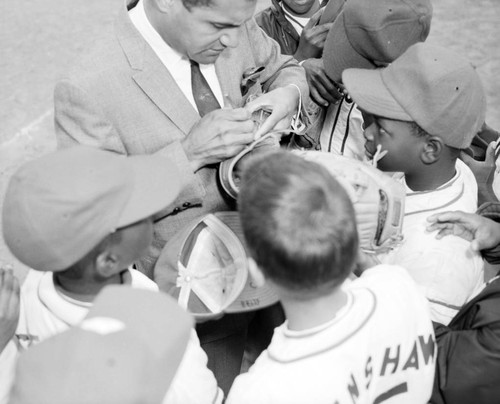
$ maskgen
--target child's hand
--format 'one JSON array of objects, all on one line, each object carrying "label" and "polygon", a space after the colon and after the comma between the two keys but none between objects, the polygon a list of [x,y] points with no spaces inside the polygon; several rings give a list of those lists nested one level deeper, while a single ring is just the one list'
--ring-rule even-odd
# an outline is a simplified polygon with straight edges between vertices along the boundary
[{"label": "child's hand", "polygon": [[343,92],[326,74],[322,59],[315,59],[311,58],[304,61],[302,65],[306,72],[306,77],[310,89],[311,99],[319,105],[326,107],[331,103],[337,103],[343,96]]},{"label": "child's hand", "polygon": [[470,168],[478,182],[485,183],[493,170],[496,168],[496,162],[495,149],[497,145],[497,142],[491,142],[488,146],[486,151],[485,160],[481,161],[476,160],[464,151],[460,152],[460,159]]},{"label": "child's hand", "polygon": [[7,344],[13,337],[19,320],[20,302],[20,290],[19,283],[13,272],[11,266],[0,264],[0,354]]},{"label": "child's hand", "polygon": [[440,239],[448,235],[455,235],[471,242],[471,248],[475,251],[479,251],[495,247],[500,243],[500,224],[479,215],[466,213],[459,211],[452,211],[435,214],[426,219],[430,223],[427,228],[428,232],[437,231],[436,238]]},{"label": "child's hand", "polygon": [[321,9],[313,15],[303,29],[300,37],[299,44],[294,56],[299,62],[306,59],[313,58],[320,58],[326,38],[333,23],[328,23],[317,25],[324,9]]}]

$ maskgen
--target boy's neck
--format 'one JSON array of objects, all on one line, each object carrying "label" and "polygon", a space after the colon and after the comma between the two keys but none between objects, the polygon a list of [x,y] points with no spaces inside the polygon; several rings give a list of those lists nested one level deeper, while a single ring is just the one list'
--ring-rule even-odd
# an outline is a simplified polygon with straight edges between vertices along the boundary
[{"label": "boy's neck", "polygon": [[347,294],[338,286],[333,292],[327,295],[305,300],[299,300],[282,296],[281,300],[288,322],[288,329],[295,331],[301,331],[317,327],[334,319],[339,311],[347,302]]},{"label": "boy's neck", "polygon": [[407,185],[411,190],[416,192],[423,191],[435,190],[449,181],[454,177],[456,173],[455,161],[447,160],[438,164],[434,164],[427,166],[423,166],[417,171],[413,173],[405,173],[405,181]]},{"label": "boy's neck", "polygon": [[73,299],[84,302],[92,302],[96,296],[105,286],[122,284],[122,273],[117,273],[109,278],[103,279],[90,278],[80,279],[67,278],[56,272],[53,274],[54,284],[56,289],[65,295]]}]

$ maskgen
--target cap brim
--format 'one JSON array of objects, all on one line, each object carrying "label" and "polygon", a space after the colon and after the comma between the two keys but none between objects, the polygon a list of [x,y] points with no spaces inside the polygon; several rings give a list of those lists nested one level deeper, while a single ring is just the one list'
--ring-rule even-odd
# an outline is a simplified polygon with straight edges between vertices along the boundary
[{"label": "cap brim", "polygon": [[388,90],[383,81],[382,74],[382,69],[371,70],[361,69],[346,69],[342,75],[344,86],[350,96],[361,109],[371,114],[398,120],[409,121],[413,120],[404,110]]},{"label": "cap brim", "polygon": [[162,210],[174,201],[177,197],[181,189],[181,183],[179,179],[179,172],[175,165],[166,158],[159,156],[145,155],[143,156],[131,156],[127,157],[127,162],[131,168],[132,176],[130,180],[134,182],[134,187],[129,199],[123,210],[117,225],[119,227],[124,227],[149,217]]},{"label": "cap brim", "polygon": [[323,24],[327,23],[334,22],[340,14],[343,9],[345,5],[346,0],[329,0],[324,9],[319,21],[319,24]]},{"label": "cap brim", "polygon": [[352,46],[347,36],[344,24],[344,12],[342,12],[335,21],[327,36],[324,46],[322,58],[326,73],[334,82],[341,83],[342,79],[342,74],[345,69],[351,68],[374,69],[377,67],[367,59],[360,55]]}]

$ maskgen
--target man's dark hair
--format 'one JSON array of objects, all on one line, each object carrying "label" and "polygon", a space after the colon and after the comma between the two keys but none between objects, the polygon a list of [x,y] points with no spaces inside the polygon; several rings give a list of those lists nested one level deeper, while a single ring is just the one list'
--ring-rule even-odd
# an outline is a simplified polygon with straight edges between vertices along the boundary
[{"label": "man's dark hair", "polygon": [[214,0],[182,0],[184,7],[190,11],[191,11],[192,8],[197,7],[209,7],[213,1]]},{"label": "man's dark hair", "polygon": [[267,278],[288,290],[298,292],[305,297],[309,294],[316,295],[328,293],[332,288],[341,284],[353,269],[358,253],[358,238],[353,206],[347,194],[343,188],[324,167],[295,155],[290,152],[281,151],[266,154],[251,161],[244,171],[238,202],[244,234],[250,253]]},{"label": "man's dark hair", "polygon": [[190,10],[194,7],[208,7],[212,1],[213,0],[182,0],[183,4],[186,9]]}]

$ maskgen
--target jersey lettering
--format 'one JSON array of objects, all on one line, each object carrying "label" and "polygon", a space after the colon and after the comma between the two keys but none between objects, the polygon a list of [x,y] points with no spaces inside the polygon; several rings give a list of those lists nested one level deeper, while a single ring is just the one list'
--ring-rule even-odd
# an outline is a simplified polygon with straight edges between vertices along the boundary
[{"label": "jersey lettering", "polygon": [[434,339],[432,335],[429,335],[426,343],[423,336],[419,336],[419,340],[425,364],[427,365],[430,358],[434,359],[435,349],[435,343]]},{"label": "jersey lettering", "polygon": [[400,354],[400,344],[399,346],[398,344],[396,353],[394,357],[390,356],[391,351],[390,347],[386,348],[382,366],[382,368],[380,373],[381,377],[385,375],[386,369],[389,364],[393,364],[393,369],[391,373],[394,374],[396,371],[398,367]]},{"label": "jersey lettering", "polygon": [[370,356],[367,361],[365,368],[365,376],[367,380],[366,383],[366,389],[367,391],[369,387],[372,380],[373,374],[372,361],[372,357]]},{"label": "jersey lettering", "polygon": [[411,367],[412,367],[418,370],[419,368],[418,353],[417,342],[415,342],[412,349],[411,353],[404,366],[403,365],[403,370],[405,370]]},{"label": "jersey lettering", "polygon": [[[380,354],[384,351],[383,358],[378,377],[390,377],[391,374],[402,373],[396,377],[404,380],[404,374],[408,371],[417,371],[425,365],[433,366],[434,360],[436,343],[432,334],[426,336],[419,336],[414,340],[413,345],[408,357],[401,357],[401,344],[383,349],[381,349]],[[368,391],[373,380],[377,376],[374,372],[373,365],[373,356],[369,356],[366,361],[364,371],[360,368],[360,373],[351,373],[346,385],[347,393],[346,400],[350,397],[351,403],[356,404],[362,395]],[[378,395],[373,403],[381,403],[397,395],[408,393],[408,386],[407,382],[403,382]],[[336,404],[341,402],[337,399]],[[374,356],[380,358],[379,354]]]},{"label": "jersey lettering", "polygon": [[359,390],[355,379],[353,374],[351,374],[351,381],[348,386],[348,390],[351,397],[352,403],[355,404],[357,400],[358,397],[359,399]]}]

